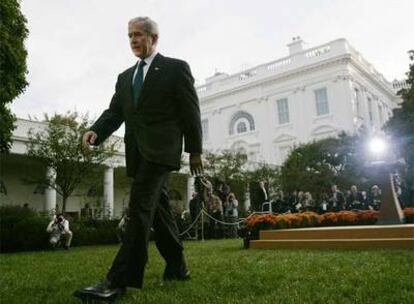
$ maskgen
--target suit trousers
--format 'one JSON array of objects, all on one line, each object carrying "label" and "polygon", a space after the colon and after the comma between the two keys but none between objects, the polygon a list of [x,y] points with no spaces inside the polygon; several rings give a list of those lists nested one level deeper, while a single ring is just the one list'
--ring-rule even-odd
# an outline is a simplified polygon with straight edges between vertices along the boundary
[{"label": "suit trousers", "polygon": [[183,253],[183,248],[182,243],[179,237],[179,232],[174,218],[171,212],[166,184],[166,180],[171,169],[163,165],[153,163],[140,156],[139,157],[136,175],[131,188],[129,207],[130,218],[127,225],[123,242],[107,275],[107,279],[111,281],[114,286],[123,287],[127,287],[142,288],[144,273],[144,269],[148,259],[148,244],[150,236],[150,230],[153,226],[156,246],[161,255],[165,260],[167,265],[166,269],[181,269],[186,268]]}]

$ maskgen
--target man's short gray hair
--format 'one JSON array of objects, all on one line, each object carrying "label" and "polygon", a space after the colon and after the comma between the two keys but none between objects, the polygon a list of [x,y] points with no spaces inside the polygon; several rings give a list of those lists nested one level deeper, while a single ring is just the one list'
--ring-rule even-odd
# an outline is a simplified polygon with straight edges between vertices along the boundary
[{"label": "man's short gray hair", "polygon": [[148,33],[148,34],[152,34],[159,35],[158,25],[155,21],[148,17],[135,17],[129,21],[128,25],[138,22],[143,22],[144,24],[144,31]]}]

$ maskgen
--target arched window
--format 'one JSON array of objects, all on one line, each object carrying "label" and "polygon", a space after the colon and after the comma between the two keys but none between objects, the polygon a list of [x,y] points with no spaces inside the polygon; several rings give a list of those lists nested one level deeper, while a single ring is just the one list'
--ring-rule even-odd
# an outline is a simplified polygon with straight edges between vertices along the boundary
[{"label": "arched window", "polygon": [[237,129],[236,127],[237,134],[238,134],[242,133],[247,132],[247,127],[245,122],[243,121],[241,121],[237,123]]},{"label": "arched window", "polygon": [[234,114],[231,120],[229,128],[229,133],[230,135],[242,133],[255,130],[255,124],[252,115],[244,111],[239,111]]}]

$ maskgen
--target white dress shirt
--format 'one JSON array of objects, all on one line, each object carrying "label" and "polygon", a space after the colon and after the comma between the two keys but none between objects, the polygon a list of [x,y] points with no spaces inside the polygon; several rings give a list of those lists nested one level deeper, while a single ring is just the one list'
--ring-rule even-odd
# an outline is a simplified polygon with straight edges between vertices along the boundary
[{"label": "white dress shirt", "polygon": [[[158,53],[157,51],[154,51],[152,54],[144,59],[143,59],[145,62],[146,63],[143,68],[143,79],[145,82],[145,78],[150,66],[151,66],[153,60]],[[138,61],[135,68],[134,73],[132,80],[132,85],[134,82],[134,80],[138,71],[139,64],[141,61],[142,60]]]}]

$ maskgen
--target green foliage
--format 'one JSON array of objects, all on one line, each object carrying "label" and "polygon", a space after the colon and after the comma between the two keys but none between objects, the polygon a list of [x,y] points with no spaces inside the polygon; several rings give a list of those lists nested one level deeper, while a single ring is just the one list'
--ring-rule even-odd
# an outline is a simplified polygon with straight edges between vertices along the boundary
[{"label": "green foliage", "polygon": [[329,138],[310,143],[304,144],[292,150],[282,167],[281,172],[281,184],[284,191],[291,192],[298,189],[311,192],[312,196],[317,200],[320,193],[328,191],[332,183],[338,184],[340,188],[346,189],[355,184],[363,187],[371,183],[370,177],[366,169],[366,165],[368,161],[365,151],[367,139],[362,131],[360,135],[350,136],[343,133],[337,138]]},{"label": "green foliage", "polygon": [[48,237],[45,230],[48,223],[47,219],[40,217],[34,210],[17,206],[2,206],[0,209],[0,216],[1,220],[0,225],[0,243],[1,245],[0,252],[5,252],[20,251],[46,249],[48,242]]},{"label": "green foliage", "polygon": [[62,210],[65,211],[67,199],[72,193],[81,183],[94,177],[98,174],[99,165],[104,163],[107,159],[114,155],[116,143],[109,143],[97,147],[85,148],[81,142],[81,138],[90,125],[87,116],[81,116],[76,112],[68,112],[63,115],[56,114],[52,117],[45,116],[45,120],[48,124],[44,131],[35,132],[31,129],[29,133],[28,155],[40,160],[45,165],[51,168],[57,173],[55,181],[50,177],[41,181],[37,180],[32,180],[32,182],[43,183],[55,188],[58,193],[62,195],[63,201],[63,205]]},{"label": "green foliage", "polygon": [[11,147],[11,141],[12,133],[15,128],[16,127],[12,124],[14,123],[16,119],[15,117],[10,111],[6,104],[0,103],[0,154],[7,153],[8,153]]},{"label": "green foliage", "polygon": [[[50,219],[39,214],[34,210],[18,206],[0,206],[0,243],[1,245],[0,252],[7,252],[44,250],[49,248],[49,234],[45,231],[50,221]],[[79,220],[70,220],[70,228],[73,234],[72,246],[104,244],[113,244],[118,242],[117,235],[117,228],[118,220],[103,220],[85,219]]]},{"label": "green foliage", "polygon": [[247,157],[245,154],[228,150],[224,150],[218,154],[208,153],[204,154],[205,160],[205,168],[204,170],[207,176],[211,178],[214,189],[217,189],[220,182],[224,182],[230,186],[231,190],[236,196],[240,203],[244,200],[244,194],[246,190],[247,184],[244,165],[247,163]]},{"label": "green foliage", "polygon": [[206,153],[204,156],[206,161],[204,170],[208,176],[226,182],[232,179],[241,179],[243,176],[243,167],[247,161],[247,156],[244,154],[239,152],[235,152],[228,150],[224,150],[217,154],[210,153]]},{"label": "green foliage", "polygon": [[[409,52],[409,56],[412,63],[410,65],[407,74],[407,79],[406,81],[409,87],[406,89],[399,90],[399,95],[401,96],[403,101],[400,107],[393,110],[393,115],[386,124],[384,128],[387,133],[391,135],[393,144],[396,148],[398,155],[404,159],[407,165],[406,182],[407,180],[407,188],[412,189],[414,182],[414,50]],[[414,203],[414,196],[410,200],[413,205]]]},{"label": "green foliage", "polygon": [[27,69],[26,64],[27,51],[24,46],[24,41],[28,34],[26,26],[26,18],[21,14],[19,1],[15,0],[2,0],[0,3],[0,75],[1,82],[0,89],[0,153],[6,153],[10,150],[11,135],[14,128],[13,124],[15,119],[6,104],[12,102],[12,100],[22,93],[27,85],[26,78]]},{"label": "green foliage", "polygon": [[107,220],[85,219],[80,220],[75,220],[70,223],[70,228],[73,233],[73,237],[72,246],[98,245],[99,244],[114,244],[118,242],[117,231],[117,227],[119,220]]}]

